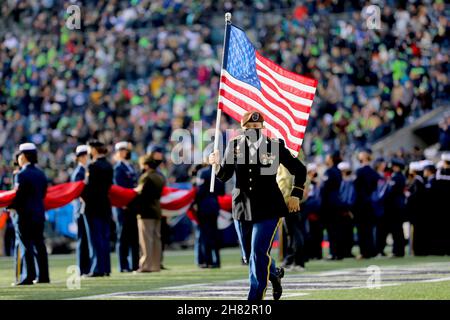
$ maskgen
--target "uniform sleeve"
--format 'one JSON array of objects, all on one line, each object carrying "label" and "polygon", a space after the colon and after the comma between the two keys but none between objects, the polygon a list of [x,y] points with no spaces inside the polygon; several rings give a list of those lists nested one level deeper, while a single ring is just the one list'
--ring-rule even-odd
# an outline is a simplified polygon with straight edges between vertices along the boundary
[{"label": "uniform sleeve", "polygon": [[113,183],[120,186],[124,185],[126,182],[126,178],[125,171],[122,169],[120,165],[118,165],[115,169],[114,167],[113,179]]},{"label": "uniform sleeve", "polygon": [[230,179],[233,175],[234,171],[234,151],[236,140],[230,140],[225,151],[225,154],[222,160],[219,171],[217,173],[217,178],[224,182],[225,182]]},{"label": "uniform sleeve", "polygon": [[398,196],[398,195],[402,195],[404,191],[405,185],[404,181],[400,177],[394,176],[396,177],[393,177],[390,183],[389,188],[391,194]]},{"label": "uniform sleeve", "polygon": [[286,168],[282,165],[280,165],[278,169],[277,176],[277,182],[285,200],[286,201],[290,195],[292,191],[293,182],[293,177]]},{"label": "uniform sleeve", "polygon": [[78,172],[76,173],[74,181],[83,181],[85,178],[85,171],[83,170],[78,170]]},{"label": "uniform sleeve", "polygon": [[307,170],[303,163],[298,159],[293,157],[289,150],[286,148],[283,140],[280,140],[280,163],[287,168],[290,173],[295,177],[293,184],[293,188],[291,194],[291,196],[297,197],[301,199],[303,198],[303,192],[304,186],[306,179]]},{"label": "uniform sleeve", "polygon": [[98,169],[94,162],[88,166],[88,177],[86,185],[82,193],[82,199],[87,200],[92,194],[96,189],[96,184],[98,181],[97,174],[98,176]]},{"label": "uniform sleeve", "polygon": [[27,192],[27,186],[24,177],[23,173],[18,173],[14,178],[14,187],[16,191],[16,194],[14,199],[9,208],[16,209],[16,211],[19,207],[21,203],[22,204],[25,203],[23,199]]}]

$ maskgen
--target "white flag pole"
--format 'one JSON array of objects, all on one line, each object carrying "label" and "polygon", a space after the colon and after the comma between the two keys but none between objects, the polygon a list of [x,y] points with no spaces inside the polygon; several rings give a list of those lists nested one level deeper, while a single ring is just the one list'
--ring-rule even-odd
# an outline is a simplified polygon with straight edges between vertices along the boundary
[{"label": "white flag pole", "polygon": [[[221,81],[222,76],[222,72],[224,65],[225,51],[228,39],[227,38],[228,34],[227,29],[231,22],[231,17],[233,16],[228,11],[225,15],[225,26],[224,39],[221,69],[220,78]],[[216,119],[215,138],[214,143],[214,147],[213,152],[218,149],[219,145],[219,141],[220,129],[221,115],[222,111],[219,107],[219,98],[218,101],[218,105]],[[215,181],[216,171],[216,166],[218,165],[213,165],[212,169],[210,185],[210,193],[214,192]],[[220,89],[221,83],[220,81],[219,91],[219,97],[220,95]]]}]

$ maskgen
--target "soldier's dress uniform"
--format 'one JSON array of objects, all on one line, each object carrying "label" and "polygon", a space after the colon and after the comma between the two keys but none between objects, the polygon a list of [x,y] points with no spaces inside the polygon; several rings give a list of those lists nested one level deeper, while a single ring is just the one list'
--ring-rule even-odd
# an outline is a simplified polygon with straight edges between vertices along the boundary
[{"label": "soldier's dress uniform", "polygon": [[[16,275],[16,284],[20,285],[33,284],[34,279],[39,283],[49,283],[49,279],[48,260],[46,248],[44,241],[44,232],[45,214],[44,199],[46,195],[47,187],[47,179],[44,173],[34,163],[29,163],[24,165],[15,177],[16,196],[10,207],[16,210],[14,221],[16,236],[15,253]],[[20,151],[32,151],[36,152],[36,147],[32,144],[27,143],[20,146]],[[35,267],[37,264],[38,270]]]},{"label": "soldier's dress uniform", "polygon": [[93,276],[102,276],[109,275],[111,271],[110,258],[110,223],[112,216],[111,204],[108,196],[109,190],[113,182],[113,166],[106,160],[105,156],[100,156],[97,160],[91,163],[88,167],[88,178],[87,183],[82,193],[82,197],[86,204],[85,212],[88,222],[92,247],[91,264],[90,274]]},{"label": "soldier's dress uniform", "polygon": [[248,296],[248,300],[263,300],[269,279],[274,283],[272,279],[278,277],[275,261],[270,257],[270,252],[277,229],[282,217],[287,216],[289,213],[282,194],[277,184],[276,175],[279,163],[283,164],[295,178],[294,186],[291,195],[302,199],[303,188],[306,178],[306,168],[298,159],[294,158],[284,145],[284,141],[276,139],[270,139],[261,134],[259,140],[253,143],[243,134],[229,141],[224,156],[216,177],[225,182],[235,174],[236,178],[235,187],[232,192],[232,212],[241,245],[243,258],[249,265],[250,290]]},{"label": "soldier's dress uniform", "polygon": [[[130,209],[117,208],[113,208],[113,212],[115,217],[116,222],[117,242],[116,246],[119,262],[119,269],[121,272],[126,271],[133,271],[139,269],[139,242],[137,222],[136,213],[130,211]],[[137,185],[137,175],[135,170],[130,164],[123,161],[118,161],[114,167],[114,183],[125,188],[135,188]]]},{"label": "soldier's dress uniform", "polygon": [[[76,254],[77,264],[80,270],[80,275],[86,275],[90,273],[90,257],[92,254],[91,239],[90,241],[89,227],[85,213],[85,204],[78,199],[74,201],[74,216],[77,222],[78,231],[77,232],[77,239]],[[71,178],[71,182],[84,181],[86,176],[86,169],[83,165],[79,163],[72,173]]]}]

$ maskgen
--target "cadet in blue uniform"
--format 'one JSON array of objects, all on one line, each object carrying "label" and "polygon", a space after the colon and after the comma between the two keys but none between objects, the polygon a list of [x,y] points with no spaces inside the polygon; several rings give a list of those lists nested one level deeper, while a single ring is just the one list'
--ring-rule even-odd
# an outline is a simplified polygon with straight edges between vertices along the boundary
[{"label": "cadet in blue uniform", "polygon": [[324,174],[323,181],[320,189],[321,205],[321,210],[320,208],[321,215],[328,233],[330,248],[330,255],[329,259],[340,260],[344,258],[341,219],[341,203],[339,193],[342,180],[342,176],[340,171],[337,166],[341,161],[341,157],[338,151],[334,153],[327,155],[326,160],[327,169]]},{"label": "cadet in blue uniform", "polygon": [[[18,163],[21,169],[15,178],[16,197],[10,207],[16,210],[17,213],[15,218],[16,240],[15,256],[16,260],[16,285],[30,285],[34,282],[41,283],[49,283],[48,257],[44,241],[44,233],[45,214],[44,199],[46,195],[47,187],[47,179],[44,173],[36,166],[37,160],[37,150],[35,145],[31,143],[24,143],[19,146]],[[35,269],[35,259],[38,269]]]},{"label": "cadet in blue uniform", "polygon": [[85,202],[85,212],[88,222],[92,247],[91,267],[89,276],[94,277],[105,276],[109,276],[111,271],[110,258],[110,224],[112,216],[111,204],[108,196],[109,190],[113,182],[113,167],[106,159],[107,149],[104,144],[96,140],[89,142],[89,153],[93,162],[89,164],[88,169],[87,183],[83,191],[82,198]]},{"label": "cadet in blue uniform", "polygon": [[358,241],[360,249],[360,254],[359,258],[371,258],[377,256],[374,234],[376,219],[375,212],[375,208],[372,197],[378,186],[379,174],[370,166],[371,158],[371,151],[367,149],[359,152],[358,156],[361,166],[356,172],[356,177],[354,182],[355,192],[355,200],[354,211],[355,223],[357,227],[358,237]]},{"label": "cadet in blue uniform", "polygon": [[[391,233],[393,238],[393,256],[404,256],[404,252],[405,240],[402,226],[405,219],[405,198],[404,191],[406,184],[406,180],[402,172],[405,165],[403,160],[394,158],[391,162],[391,165],[393,173],[389,181],[385,196],[385,219],[387,223],[387,227],[386,232],[383,236],[383,244],[388,233]],[[384,248],[380,247],[379,249],[383,255]]]},{"label": "cadet in blue uniform", "polygon": [[[76,248],[77,264],[80,270],[80,275],[88,275],[90,272],[90,257],[92,249],[90,242],[89,228],[86,217],[84,213],[85,203],[78,199],[74,201],[74,216],[76,219],[78,228],[77,237],[77,246]],[[77,165],[71,176],[71,182],[80,181],[84,181],[86,177],[86,170],[88,159],[88,145],[81,145],[76,148],[76,157]]]},{"label": "cadet in blue uniform", "polygon": [[[217,171],[217,177],[224,182],[228,180],[235,174],[236,178],[235,188],[232,193],[233,215],[239,236],[244,258],[249,264],[250,291],[247,298],[252,301],[265,299],[264,298],[269,279],[272,283],[274,300],[280,299],[282,293],[281,280],[284,274],[284,269],[275,267],[275,262],[270,256],[270,252],[274,238],[282,217],[286,216],[290,213],[299,211],[306,175],[306,168],[298,159],[294,158],[286,148],[282,140],[268,138],[262,134],[263,123],[264,119],[260,113],[252,111],[244,114],[241,121],[241,125],[245,132],[229,142],[220,166],[218,150],[210,155],[209,163],[214,164]],[[295,178],[294,186],[287,207],[276,181],[277,168],[280,163],[284,165]]]},{"label": "cadet in blue uniform", "polygon": [[210,194],[210,180],[212,169],[210,165],[199,170],[196,175],[196,181],[197,191],[195,201],[197,208],[198,227],[196,234],[196,252],[197,264],[201,267],[218,268],[220,267],[219,238],[220,235],[217,224],[217,220],[220,213],[220,207],[217,196],[225,194],[225,186],[220,180],[216,179],[214,187],[214,192]]},{"label": "cadet in blue uniform", "polygon": [[342,209],[340,218],[342,231],[342,248],[341,253],[344,258],[354,258],[354,255],[352,254],[352,250],[354,243],[354,237],[353,232],[354,228],[352,211],[355,200],[355,196],[354,183],[352,176],[352,172],[351,168],[350,163],[346,162],[342,162],[338,164],[338,169],[341,171],[343,179],[340,188],[340,197]]},{"label": "cadet in blue uniform", "polygon": [[[117,239],[116,248],[118,256],[120,272],[128,272],[137,270],[139,267],[139,243],[137,222],[136,213],[129,209],[125,208],[113,208],[114,217],[116,224]],[[135,188],[137,185],[137,175],[135,170],[129,162],[131,155],[131,143],[124,141],[115,144],[116,157],[117,161],[114,167],[114,184],[127,188]]]},{"label": "cadet in blue uniform", "polygon": [[427,237],[425,229],[427,229],[426,225],[430,215],[423,214],[431,207],[430,203],[425,206],[425,202],[429,202],[425,199],[426,194],[425,181],[422,176],[424,168],[421,161],[414,161],[409,164],[409,171],[407,183],[408,194],[406,206],[406,217],[411,223],[413,227],[412,247],[415,255],[423,255],[427,250],[426,245]]}]

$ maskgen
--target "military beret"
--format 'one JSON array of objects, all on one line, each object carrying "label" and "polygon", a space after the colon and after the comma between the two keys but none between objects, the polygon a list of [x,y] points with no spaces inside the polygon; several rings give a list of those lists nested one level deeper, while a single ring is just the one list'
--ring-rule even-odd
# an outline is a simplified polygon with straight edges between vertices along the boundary
[{"label": "military beret", "polygon": [[244,126],[248,123],[260,123],[264,122],[264,119],[262,114],[256,111],[249,111],[251,112],[246,112],[242,117],[241,121],[241,125]]}]

